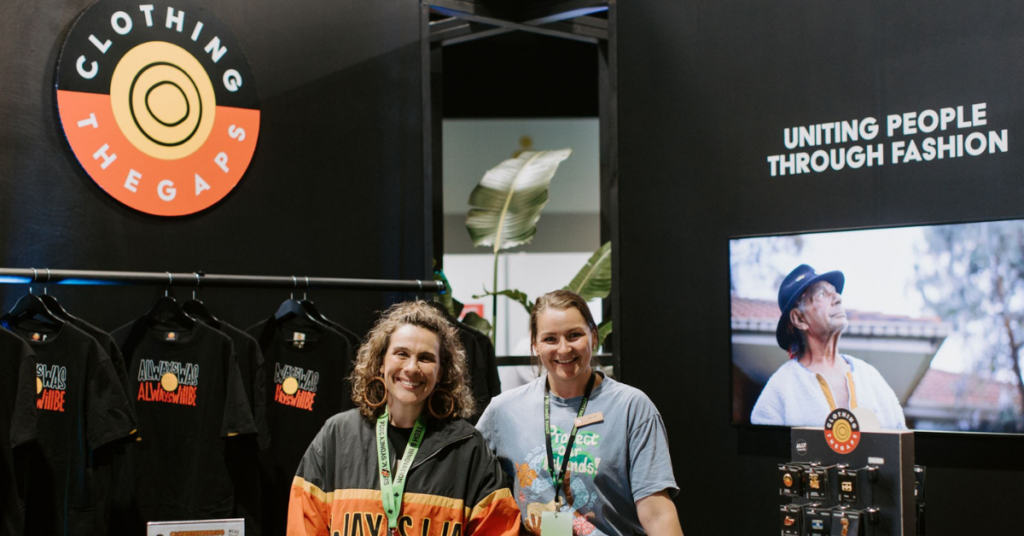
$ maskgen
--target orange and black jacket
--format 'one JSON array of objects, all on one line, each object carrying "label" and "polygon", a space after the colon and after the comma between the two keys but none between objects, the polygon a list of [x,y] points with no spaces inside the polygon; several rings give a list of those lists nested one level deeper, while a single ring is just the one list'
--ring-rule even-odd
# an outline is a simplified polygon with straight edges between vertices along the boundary
[{"label": "orange and black jacket", "polygon": [[[516,536],[519,532],[521,511],[511,495],[505,473],[479,433],[465,421],[428,421],[426,434],[407,478],[397,532],[403,536]],[[370,536],[387,534],[388,522],[383,510],[375,446],[376,439],[374,426],[355,409],[331,417],[308,448],[300,464],[292,486],[288,514],[288,536]],[[392,467],[396,455],[392,451]]]}]

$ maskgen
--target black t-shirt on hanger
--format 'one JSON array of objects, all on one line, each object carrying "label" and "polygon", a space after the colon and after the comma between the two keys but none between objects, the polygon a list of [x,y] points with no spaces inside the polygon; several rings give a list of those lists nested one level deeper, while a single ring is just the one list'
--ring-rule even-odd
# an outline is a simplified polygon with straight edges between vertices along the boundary
[{"label": "black t-shirt on hanger", "polygon": [[347,338],[331,327],[300,317],[294,317],[281,322],[271,318],[246,330],[259,341],[264,357],[267,405],[267,419],[271,437],[271,447],[260,454],[260,468],[266,485],[263,489],[265,533],[269,535],[284,535],[290,488],[299,464],[307,448],[328,418],[353,407],[347,377],[351,369],[352,348]]},{"label": "black t-shirt on hanger", "polygon": [[26,320],[17,326],[10,326],[12,332],[28,341],[36,357],[37,449],[32,456],[26,506],[26,534],[95,535],[97,494],[93,478],[92,450],[132,434],[136,428],[135,420],[110,358],[93,338],[68,322],[58,330]]},{"label": "black t-shirt on hanger", "polygon": [[225,438],[256,432],[240,373],[235,362],[233,344],[227,336],[199,322],[189,330],[181,331],[179,327],[150,326],[144,318],[116,330],[113,335],[129,363],[128,373],[139,419],[139,439],[128,452],[133,479],[133,497],[139,521],[206,519],[230,517],[234,509],[234,488],[225,458]]},{"label": "black t-shirt on hanger", "polygon": [[[68,319],[74,326],[80,329],[96,340],[109,357],[124,391],[127,395],[130,391],[130,387],[127,375],[127,365],[121,352],[110,334],[80,318]],[[129,407],[134,417],[134,402],[133,397],[128,396]]]},{"label": "black t-shirt on hanger", "polygon": [[466,349],[468,373],[470,377],[471,387],[476,404],[474,415],[470,420],[475,422],[483,412],[489,404],[491,399],[501,393],[500,378],[497,365],[495,349],[489,336],[457,320],[456,325],[459,331],[460,339]]},{"label": "black t-shirt on hanger", "polygon": [[24,462],[25,449],[20,447],[36,437],[36,366],[33,351],[25,341],[0,327],[0,536],[19,535],[24,533],[25,514],[23,505],[29,475],[27,471],[28,464]]},{"label": "black t-shirt on hanger", "polygon": [[[110,532],[109,521],[112,514],[112,503],[115,485],[120,481],[120,472],[123,467],[126,443],[135,439],[126,437],[123,441],[114,441],[93,452],[93,481],[96,492],[96,534],[106,535]],[[134,398],[129,394],[131,391],[127,376],[126,367],[123,356],[110,334],[78,317],[65,319],[95,339],[110,358],[120,383],[127,397],[128,404],[133,417],[137,421],[134,404]]]},{"label": "black t-shirt on hanger", "polygon": [[239,441],[233,441],[229,446],[228,465],[236,488],[234,517],[241,517],[245,519],[245,535],[250,536],[260,536],[262,532],[262,493],[258,467],[258,451],[270,447],[270,437],[266,417],[266,388],[264,376],[264,359],[257,341],[245,332],[221,320],[218,330],[231,338],[235,351],[236,359],[258,432],[255,438],[250,436]]}]

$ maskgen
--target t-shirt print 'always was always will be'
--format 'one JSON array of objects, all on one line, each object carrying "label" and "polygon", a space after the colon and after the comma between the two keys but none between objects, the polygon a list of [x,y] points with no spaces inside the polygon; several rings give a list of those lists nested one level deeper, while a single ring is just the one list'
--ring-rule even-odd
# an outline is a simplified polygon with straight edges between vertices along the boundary
[{"label": "t-shirt print 'always was always will be'", "polygon": [[138,376],[139,388],[137,401],[157,402],[181,405],[196,406],[197,393],[199,382],[199,364],[163,360],[141,359]]},{"label": "t-shirt print 'always was always will be'", "polygon": [[301,409],[312,411],[320,378],[320,374],[316,371],[307,369],[278,362],[275,366],[274,384],[275,383],[274,399],[276,403]]}]

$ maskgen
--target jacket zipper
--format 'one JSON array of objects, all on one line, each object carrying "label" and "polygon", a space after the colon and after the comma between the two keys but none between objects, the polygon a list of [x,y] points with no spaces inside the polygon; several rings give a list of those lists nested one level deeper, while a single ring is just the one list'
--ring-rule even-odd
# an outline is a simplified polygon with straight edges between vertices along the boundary
[{"label": "jacket zipper", "polygon": [[470,434],[453,439],[441,445],[434,451],[424,458],[416,460],[410,470],[414,469],[438,454],[446,448],[451,445],[458,442],[471,438],[473,434],[471,432]]}]

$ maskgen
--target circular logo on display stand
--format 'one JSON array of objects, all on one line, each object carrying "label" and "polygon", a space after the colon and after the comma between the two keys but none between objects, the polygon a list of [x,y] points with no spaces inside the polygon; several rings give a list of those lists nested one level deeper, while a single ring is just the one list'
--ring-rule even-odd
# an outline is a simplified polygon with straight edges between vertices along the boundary
[{"label": "circular logo on display stand", "polygon": [[857,448],[861,435],[861,431],[857,419],[851,411],[844,409],[838,409],[831,412],[826,420],[824,432],[826,441],[832,450],[841,454],[848,454]]},{"label": "circular logo on display stand", "polygon": [[108,194],[133,209],[159,216],[181,216],[207,209],[225,197],[239,182],[252,160],[259,132],[260,113],[252,74],[241,48],[229,30],[208,11],[188,1],[136,3],[113,0],[101,0],[84,11],[69,31],[57,67],[57,103],[60,120],[71,150],[88,175]]}]

